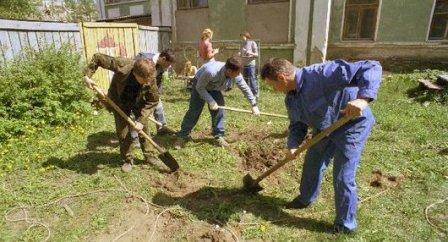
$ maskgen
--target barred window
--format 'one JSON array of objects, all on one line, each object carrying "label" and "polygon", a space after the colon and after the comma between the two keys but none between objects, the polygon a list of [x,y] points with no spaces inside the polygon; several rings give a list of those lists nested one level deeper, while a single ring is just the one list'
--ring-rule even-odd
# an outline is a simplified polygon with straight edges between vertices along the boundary
[{"label": "barred window", "polygon": [[377,17],[379,5],[379,0],[347,0],[345,7],[345,16],[344,21],[343,40],[373,40],[375,33],[376,29]]},{"label": "barred window", "polygon": [[433,15],[430,29],[429,38],[431,40],[438,40],[447,39],[448,27],[448,0],[437,0],[435,6]]}]

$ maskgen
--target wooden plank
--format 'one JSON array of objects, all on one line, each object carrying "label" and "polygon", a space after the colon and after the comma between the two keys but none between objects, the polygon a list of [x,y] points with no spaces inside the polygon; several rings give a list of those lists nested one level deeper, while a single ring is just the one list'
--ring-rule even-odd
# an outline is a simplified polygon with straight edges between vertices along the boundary
[{"label": "wooden plank", "polygon": [[67,32],[60,32],[61,44],[70,44],[69,37],[69,33]]},{"label": "wooden plank", "polygon": [[61,46],[61,39],[59,33],[60,32],[52,32],[53,36],[53,40],[56,48],[60,48]]},{"label": "wooden plank", "polygon": [[141,30],[139,30],[140,45],[140,49],[139,52],[146,51],[147,47],[147,42],[145,40],[145,31]]},{"label": "wooden plank", "polygon": [[36,32],[28,32],[28,38],[31,49],[32,48],[37,51],[39,50],[38,38]]},{"label": "wooden plank", "polygon": [[21,31],[17,33],[19,33],[19,36],[22,48],[23,49],[29,48],[30,46],[28,39],[28,33],[26,32]]},{"label": "wooden plank", "polygon": [[14,31],[11,31],[7,34],[9,34],[9,37],[12,49],[14,55],[17,55],[21,53],[22,49],[20,41],[20,37],[18,32]]},{"label": "wooden plank", "polygon": [[75,23],[62,23],[42,22],[24,21],[8,20],[0,19],[0,29],[9,30],[21,30],[25,31],[29,30],[34,31],[79,31],[79,26]]},{"label": "wooden plank", "polygon": [[45,39],[45,43],[44,48],[50,47],[49,46],[54,44],[53,36],[52,32],[44,32]]},{"label": "wooden plank", "polygon": [[8,32],[6,31],[0,31],[0,45],[3,51],[3,57],[5,60],[9,60],[13,58],[13,53],[11,45],[9,38]]},{"label": "wooden plank", "polygon": [[82,25],[88,28],[130,28],[138,28],[138,25],[134,23],[113,23],[95,22],[86,22]]},{"label": "wooden plank", "polygon": [[38,45],[40,50],[43,50],[47,45],[46,46],[46,41],[45,32],[37,32],[36,35],[37,35]]},{"label": "wooden plank", "polygon": [[74,41],[76,48],[77,51],[82,51],[82,43],[81,36],[79,32],[75,32],[73,33],[74,35]]},{"label": "wooden plank", "polygon": [[434,83],[429,80],[425,79],[420,79],[419,82],[422,87],[427,89],[430,90],[439,91],[444,89],[444,88]]},{"label": "wooden plank", "polygon": [[138,28],[142,30],[152,31],[163,32],[171,32],[171,28],[169,27],[157,27],[147,26],[139,25]]}]

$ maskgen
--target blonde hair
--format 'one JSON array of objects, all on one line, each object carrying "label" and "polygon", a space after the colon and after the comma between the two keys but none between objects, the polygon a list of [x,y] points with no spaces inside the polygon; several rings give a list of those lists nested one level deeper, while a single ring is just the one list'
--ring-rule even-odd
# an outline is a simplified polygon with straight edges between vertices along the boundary
[{"label": "blonde hair", "polygon": [[203,40],[209,38],[211,39],[213,35],[213,31],[211,29],[207,28],[205,29],[204,29],[201,35],[201,39]]}]

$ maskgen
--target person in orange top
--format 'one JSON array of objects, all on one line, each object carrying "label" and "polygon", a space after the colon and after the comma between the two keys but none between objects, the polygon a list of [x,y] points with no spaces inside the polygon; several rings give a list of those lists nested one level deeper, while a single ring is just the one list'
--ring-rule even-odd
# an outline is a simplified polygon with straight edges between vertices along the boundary
[{"label": "person in orange top", "polygon": [[211,29],[207,28],[208,29],[204,29],[201,35],[201,39],[199,43],[198,50],[199,57],[203,60],[203,64],[215,60],[214,57],[218,52],[219,54],[219,49],[213,49],[212,45],[211,40],[213,36],[213,32]]}]

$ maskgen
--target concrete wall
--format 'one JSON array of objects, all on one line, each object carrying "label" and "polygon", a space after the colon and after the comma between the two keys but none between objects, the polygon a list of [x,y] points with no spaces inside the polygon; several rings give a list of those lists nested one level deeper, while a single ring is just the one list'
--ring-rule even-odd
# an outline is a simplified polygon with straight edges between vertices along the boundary
[{"label": "concrete wall", "polygon": [[442,41],[428,41],[427,37],[430,24],[434,0],[380,0],[380,4],[378,26],[375,41],[343,41],[342,36],[344,4],[345,0],[333,0],[330,27],[328,51],[328,58],[365,59],[394,60],[405,60],[432,61],[436,60],[443,61],[448,60],[448,45]]},{"label": "concrete wall", "polygon": [[175,14],[176,24],[176,37],[178,42],[187,41],[198,41],[201,33],[204,28],[210,27],[209,18],[209,12],[208,8],[201,8],[199,9],[177,10]]},{"label": "concrete wall", "polygon": [[247,30],[251,32],[254,39],[259,39],[264,43],[288,43],[289,20],[288,16],[289,10],[289,3],[287,2],[256,4],[247,4],[245,0],[208,0],[209,7],[198,9],[185,9],[176,11],[176,33],[178,42],[198,40],[203,29],[209,27],[214,31],[214,39],[219,40],[234,40],[239,39],[239,35],[243,30]]},{"label": "concrete wall", "polygon": [[289,20],[288,16],[289,10],[289,2],[279,2],[277,3],[272,3],[258,4],[246,5],[246,9],[247,15],[246,19],[247,23],[246,23],[248,31],[252,33],[252,35],[266,43],[288,43]]}]

